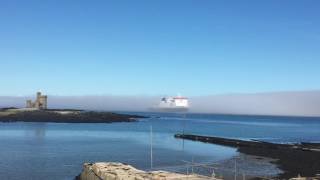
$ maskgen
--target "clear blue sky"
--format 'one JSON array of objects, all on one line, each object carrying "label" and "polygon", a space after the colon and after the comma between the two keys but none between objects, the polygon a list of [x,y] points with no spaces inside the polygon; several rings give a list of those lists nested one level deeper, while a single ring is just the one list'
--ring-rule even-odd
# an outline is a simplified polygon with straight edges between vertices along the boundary
[{"label": "clear blue sky", "polygon": [[309,90],[320,89],[320,0],[252,0],[248,1],[242,0],[227,1],[213,0],[161,0],[157,1],[121,0],[70,1],[54,0],[49,1],[41,0],[0,0],[0,95],[21,95],[32,94],[37,90],[41,90],[48,94],[67,95],[95,95],[99,94],[132,95],[181,94],[191,96],[242,92],[246,93],[276,91]]}]

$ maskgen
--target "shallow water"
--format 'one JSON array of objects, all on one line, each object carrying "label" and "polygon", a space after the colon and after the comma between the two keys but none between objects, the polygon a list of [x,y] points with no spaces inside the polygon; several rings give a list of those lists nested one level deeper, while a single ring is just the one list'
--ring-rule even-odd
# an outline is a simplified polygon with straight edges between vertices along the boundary
[{"label": "shallow water", "polygon": [[[130,123],[95,124],[41,123],[0,123],[0,179],[73,179],[81,170],[83,162],[110,161],[117,161],[127,163],[139,168],[146,170],[150,169],[150,126],[153,130],[152,138],[153,150],[153,169],[182,170],[181,165],[185,165],[185,161],[191,161],[205,163],[219,163],[227,161],[238,154],[235,149],[222,146],[190,141],[185,141],[172,137],[176,133],[189,133],[246,139],[258,139],[267,141],[287,143],[305,141],[320,142],[320,118],[267,117],[263,116],[238,116],[195,114],[136,113],[134,113],[148,116],[152,118],[142,119],[138,122]],[[265,175],[280,172],[274,167],[270,165]]]}]

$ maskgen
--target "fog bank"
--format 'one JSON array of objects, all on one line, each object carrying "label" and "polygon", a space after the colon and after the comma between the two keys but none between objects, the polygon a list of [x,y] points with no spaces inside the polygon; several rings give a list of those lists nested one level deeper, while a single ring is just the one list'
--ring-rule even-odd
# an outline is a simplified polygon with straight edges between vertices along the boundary
[{"label": "fog bank", "polygon": [[[266,115],[278,115],[301,116],[320,116],[320,90],[318,91],[283,92],[247,94],[229,94],[219,95],[203,96],[189,97],[190,101],[190,112],[201,113],[212,113],[233,114]],[[149,111],[151,107],[156,106],[161,97],[159,96],[94,96],[53,96],[48,95],[48,108],[71,108],[93,110],[120,111]],[[0,107],[6,107],[10,106],[21,107],[25,107],[25,99],[36,98],[32,96],[24,97],[0,96]]]}]

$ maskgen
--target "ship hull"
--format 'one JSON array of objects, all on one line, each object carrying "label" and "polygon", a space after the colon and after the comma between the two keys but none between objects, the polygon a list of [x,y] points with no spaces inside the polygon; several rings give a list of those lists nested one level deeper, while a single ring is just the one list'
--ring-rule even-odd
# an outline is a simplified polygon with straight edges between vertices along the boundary
[{"label": "ship hull", "polygon": [[176,107],[172,108],[153,108],[149,109],[152,111],[159,112],[187,112],[188,110],[188,108],[184,108],[180,107],[182,108]]}]

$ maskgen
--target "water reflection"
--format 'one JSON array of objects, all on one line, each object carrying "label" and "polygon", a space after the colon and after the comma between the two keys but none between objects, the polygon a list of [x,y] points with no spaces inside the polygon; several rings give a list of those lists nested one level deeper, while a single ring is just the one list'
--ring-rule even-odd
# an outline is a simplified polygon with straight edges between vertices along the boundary
[{"label": "water reflection", "polygon": [[[320,121],[303,119],[277,118],[270,117],[269,119],[264,119],[261,123],[261,118],[245,117],[205,115],[190,115],[186,118],[176,115],[172,117],[155,114],[156,118],[144,119],[136,123],[86,124],[40,123],[0,123],[0,175],[6,177],[17,177],[13,179],[22,179],[27,176],[33,177],[33,179],[71,179],[80,172],[83,162],[108,161],[116,161],[130,164],[142,169],[146,169],[150,168],[150,126],[153,125],[153,152],[154,168],[158,167],[177,166],[181,165],[183,160],[208,163],[220,162],[229,159],[238,154],[235,149],[221,146],[190,141],[186,141],[174,138],[174,133],[191,133],[227,137],[233,137],[246,139],[251,138],[263,138],[273,141],[277,140],[281,141],[304,140],[320,140],[319,127],[320,129]],[[258,168],[254,163],[253,168]],[[19,172],[13,170],[19,168]],[[62,165],[68,165],[67,168]]]},{"label": "water reflection", "polygon": [[46,129],[47,125],[44,123],[39,123],[41,124],[37,124],[34,128],[33,131],[35,138],[37,138],[39,140],[43,140],[46,135]]}]

